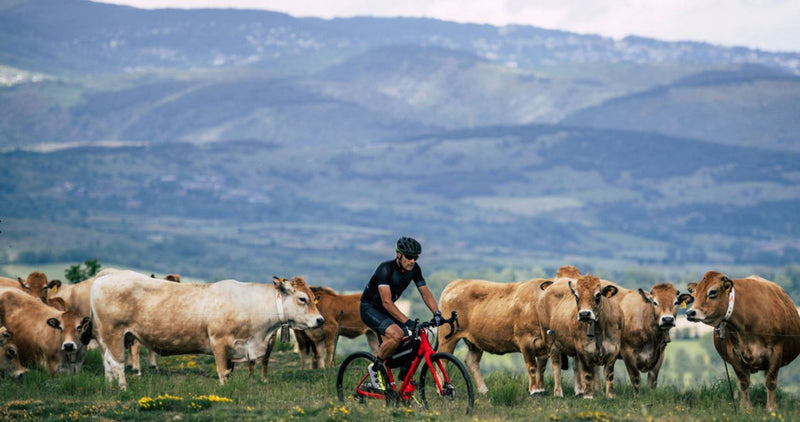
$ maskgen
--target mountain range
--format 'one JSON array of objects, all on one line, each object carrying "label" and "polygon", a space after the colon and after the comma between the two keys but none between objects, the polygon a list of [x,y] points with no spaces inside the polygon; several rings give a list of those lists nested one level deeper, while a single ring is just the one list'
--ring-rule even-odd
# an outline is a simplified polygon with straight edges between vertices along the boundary
[{"label": "mountain range", "polygon": [[637,266],[676,271],[689,266],[731,268],[746,265],[779,266],[800,262],[800,165],[800,52],[775,53],[692,42],[666,42],[636,37],[616,39],[522,26],[499,27],[410,18],[312,19],[265,11],[223,10],[145,10],[78,0],[4,0],[0,2],[0,142],[2,216],[0,263],[80,262],[88,258],[211,279],[227,277],[266,279],[273,275],[305,274],[313,280],[344,289],[362,285],[379,261],[391,257],[393,239],[408,234],[423,240],[426,269],[462,271],[475,268],[538,267],[549,273],[561,264],[581,264],[584,268],[611,271]]}]

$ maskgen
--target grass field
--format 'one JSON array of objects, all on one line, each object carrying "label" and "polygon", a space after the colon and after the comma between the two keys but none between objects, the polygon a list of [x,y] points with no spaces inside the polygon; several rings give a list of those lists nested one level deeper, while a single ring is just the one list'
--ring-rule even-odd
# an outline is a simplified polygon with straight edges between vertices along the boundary
[{"label": "grass field", "polygon": [[[141,377],[128,376],[129,390],[123,392],[105,381],[99,351],[90,349],[83,372],[78,374],[60,374],[51,378],[40,368],[34,368],[20,380],[0,379],[0,420],[39,420],[50,421],[101,420],[162,420],[166,421],[245,420],[289,421],[294,420],[342,421],[349,420],[423,420],[432,421],[465,420],[495,421],[516,420],[565,421],[600,421],[623,420],[703,421],[800,420],[800,399],[779,388],[779,412],[764,411],[766,396],[763,385],[755,385],[750,392],[756,409],[750,412],[737,411],[731,401],[728,386],[722,381],[694,385],[688,389],[668,384],[651,391],[645,388],[637,395],[630,389],[625,374],[617,375],[617,399],[597,398],[590,400],[574,397],[570,389],[565,389],[566,398],[552,398],[552,378],[546,378],[547,396],[531,398],[527,396],[527,377],[509,370],[483,371],[491,393],[477,398],[474,414],[468,417],[462,414],[434,414],[416,404],[387,408],[383,402],[353,403],[338,403],[335,392],[335,370],[301,370],[296,354],[289,349],[273,353],[268,382],[262,383],[257,375],[249,378],[246,365],[239,365],[225,386],[219,386],[212,357],[203,355],[189,355],[159,358],[158,370],[145,369]],[[571,380],[565,379],[565,386],[571,385]]]}]

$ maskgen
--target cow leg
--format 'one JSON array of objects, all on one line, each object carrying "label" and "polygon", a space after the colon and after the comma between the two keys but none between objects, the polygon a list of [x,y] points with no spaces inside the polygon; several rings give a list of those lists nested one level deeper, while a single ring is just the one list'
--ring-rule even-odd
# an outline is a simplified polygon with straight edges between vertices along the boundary
[{"label": "cow leg", "polygon": [[740,396],[741,404],[742,409],[748,410],[752,408],[752,406],[749,395],[750,378],[750,374],[747,370],[739,368],[736,366],[732,365],[738,382],[738,387]]},{"label": "cow leg", "polygon": [[583,398],[588,399],[593,399],[594,385],[595,367],[589,362],[584,361],[580,356],[575,358],[575,366],[581,368],[579,373],[582,373],[583,387]]},{"label": "cow leg", "polygon": [[584,386],[585,370],[579,362],[579,357],[575,356],[577,357],[573,357],[573,387],[574,393],[576,397],[584,395],[585,390]]},{"label": "cow leg", "polygon": [[154,370],[157,369],[157,355],[154,351],[150,350],[149,353],[149,367]]},{"label": "cow leg", "polygon": [[[561,381],[561,373],[562,355],[556,351],[550,355],[551,365],[551,369],[553,374],[554,382],[554,397],[563,397],[563,393]],[[575,370],[577,371],[577,367]]]},{"label": "cow leg", "polygon": [[325,360],[323,356],[323,349],[328,353],[332,353],[332,346],[330,351],[328,351],[326,343],[325,338],[322,340],[314,344],[314,361],[311,368],[317,369],[321,368],[325,368]]},{"label": "cow leg", "polygon": [[778,410],[776,395],[777,381],[779,369],[781,367],[782,355],[782,350],[776,348],[770,357],[769,367],[765,372],[765,384],[767,391],[767,400],[766,407],[767,411],[773,411]]},{"label": "cow leg", "polygon": [[103,361],[106,378],[108,382],[113,382],[114,378],[118,380],[118,385],[121,390],[127,390],[127,385],[124,368],[125,356],[124,338],[126,333],[120,330],[109,333],[103,336],[103,339],[110,338],[111,340],[107,342],[104,340],[99,342],[103,355]]},{"label": "cow leg", "polygon": [[522,347],[522,352],[529,378],[529,393],[531,396],[543,393],[544,391],[543,385],[538,377],[538,371],[539,367],[537,363],[536,353],[532,346],[528,347]]},{"label": "cow leg", "polygon": [[656,363],[653,368],[648,371],[648,375],[647,382],[648,380],[648,385],[651,390],[657,388],[658,378],[659,372],[663,362],[664,356],[664,352],[663,348],[662,348],[658,359]]},{"label": "cow leg", "polygon": [[614,367],[616,360],[615,358],[609,358],[606,363],[604,367],[605,388],[606,398],[613,398],[616,396],[614,387],[613,383],[614,379]]},{"label": "cow leg", "polygon": [[[629,353],[623,351],[623,360],[630,380],[635,393],[638,393],[639,391],[641,379],[639,371],[635,364],[634,359]],[[648,381],[650,381],[650,375],[648,375]]]},{"label": "cow leg", "polygon": [[131,364],[132,372],[135,376],[141,376],[142,372],[140,362],[140,352],[141,344],[137,339],[133,339],[130,345],[129,359]]},{"label": "cow leg", "polygon": [[468,347],[468,353],[465,360],[465,363],[472,377],[478,392],[482,394],[488,393],[488,389],[481,374],[480,367],[480,361],[483,351],[473,344],[465,340]]},{"label": "cow leg", "polygon": [[228,366],[228,354],[230,342],[225,339],[219,339],[212,342],[211,346],[214,357],[218,375],[221,385],[225,385],[227,378],[231,371]]},{"label": "cow leg", "polygon": [[267,376],[269,360],[276,341],[277,332],[272,334],[272,335],[268,341],[264,356],[262,358],[261,378],[263,382],[267,382]]}]

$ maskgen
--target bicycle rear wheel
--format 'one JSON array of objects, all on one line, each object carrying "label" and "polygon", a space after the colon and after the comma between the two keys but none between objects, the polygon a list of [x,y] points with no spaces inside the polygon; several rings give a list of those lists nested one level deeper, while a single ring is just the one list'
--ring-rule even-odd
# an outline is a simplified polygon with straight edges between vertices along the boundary
[{"label": "bicycle rear wheel", "polygon": [[472,382],[464,365],[459,359],[448,353],[439,352],[431,356],[433,373],[426,363],[422,369],[420,377],[420,396],[423,403],[428,409],[437,411],[441,414],[465,411],[467,415],[472,411],[474,404],[474,392]]},{"label": "bicycle rear wheel", "polygon": [[388,384],[389,377],[385,368],[381,366],[381,375],[383,380],[386,380],[385,391],[371,385],[367,369],[376,359],[373,355],[367,352],[360,351],[349,355],[341,364],[338,371],[336,385],[337,395],[340,402],[353,402],[364,403],[368,400],[373,399],[377,399],[386,400],[387,405],[397,405],[398,396],[394,390]]}]

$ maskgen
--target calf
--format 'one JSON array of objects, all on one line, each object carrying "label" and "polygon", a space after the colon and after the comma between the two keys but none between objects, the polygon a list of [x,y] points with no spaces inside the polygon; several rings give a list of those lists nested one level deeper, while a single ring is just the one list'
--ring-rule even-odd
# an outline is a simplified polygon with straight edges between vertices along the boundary
[{"label": "calf", "polygon": [[452,311],[457,311],[459,326],[454,335],[449,338],[439,335],[437,351],[452,353],[458,341],[463,339],[469,349],[465,362],[479,392],[485,394],[488,390],[480,371],[480,360],[484,351],[494,354],[503,354],[515,352],[522,352],[529,378],[529,394],[533,395],[543,392],[543,372],[547,357],[547,349],[539,323],[536,307],[541,291],[540,284],[548,280],[538,279],[515,283],[500,283],[482,280],[459,279],[448,283],[439,300],[439,306],[443,315],[450,315]]},{"label": "calf", "polygon": [[91,291],[91,303],[95,336],[103,354],[104,367],[107,380],[117,380],[121,389],[127,388],[124,370],[125,344],[127,338],[135,338],[148,348],[162,355],[191,354],[200,353],[213,354],[220,383],[224,385],[230,372],[229,362],[253,361],[263,356],[270,337],[282,324],[301,329],[320,327],[324,322],[314,303],[314,296],[302,278],[296,277],[290,281],[275,277],[272,285],[225,280],[208,284],[167,283],[130,271],[118,271],[96,278]]},{"label": "calf", "polygon": [[792,362],[800,353],[800,317],[794,303],[779,285],[756,276],[736,280],[716,271],[708,271],[699,283],[689,283],[688,288],[694,300],[686,315],[689,321],[700,322],[715,327],[714,345],[722,359],[731,364],[737,377],[741,403],[744,408],[752,408],[749,396],[750,374],[759,371],[765,371],[765,383],[767,390],[767,410],[777,410],[776,391],[779,368]]},{"label": "calf", "polygon": [[14,333],[15,342],[19,352],[20,360],[23,364],[31,362],[43,361],[47,370],[53,375],[62,367],[65,362],[73,362],[80,358],[79,351],[79,343],[88,344],[89,318],[79,316],[69,311],[62,311],[44,304],[39,300],[17,289],[11,288],[0,288],[0,320],[5,327]]},{"label": "calf", "polygon": [[17,378],[21,377],[27,370],[21,364],[17,347],[13,342],[13,333],[3,326],[0,326],[0,373],[9,375],[10,377]]},{"label": "calf", "polygon": [[[597,366],[603,366],[606,386],[606,397],[614,397],[613,381],[614,365],[619,351],[623,325],[622,311],[618,302],[612,297],[618,293],[617,287],[594,276],[584,275],[574,281],[570,278],[562,278],[551,285],[547,284],[543,285],[545,290],[540,301],[541,305],[551,307],[542,315],[548,315],[547,320],[541,320],[542,328],[547,334],[554,380],[554,396],[563,397],[561,382],[561,371],[562,355],[575,356],[576,386],[576,394],[582,394],[586,398],[593,398],[593,382]],[[563,294],[565,285],[571,294]],[[557,300],[550,300],[549,296],[561,297]]]},{"label": "calf", "polygon": [[651,389],[657,386],[658,376],[663,360],[665,347],[670,340],[669,330],[675,326],[679,292],[671,283],[660,283],[654,285],[648,293],[642,289],[634,290],[627,289],[617,286],[619,291],[616,297],[621,307],[624,318],[624,326],[621,339],[620,352],[616,359],[623,359],[634,390],[638,392],[640,384],[640,372],[648,372],[648,384]]}]

